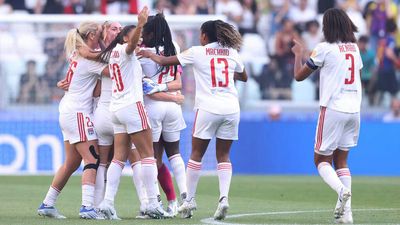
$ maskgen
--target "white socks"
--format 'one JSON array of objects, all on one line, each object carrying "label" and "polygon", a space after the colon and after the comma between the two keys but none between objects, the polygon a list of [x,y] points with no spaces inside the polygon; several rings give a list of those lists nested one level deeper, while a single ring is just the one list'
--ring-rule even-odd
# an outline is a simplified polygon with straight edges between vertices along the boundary
[{"label": "white socks", "polygon": [[100,204],[104,197],[105,186],[106,168],[106,164],[100,164],[97,170],[95,187],[95,191],[94,206],[97,208],[99,204]]},{"label": "white socks", "polygon": [[330,164],[326,162],[321,162],[318,166],[318,171],[323,180],[339,195],[340,195],[341,190],[344,186],[334,170]]},{"label": "white socks", "polygon": [[187,192],[186,181],[185,167],[184,162],[180,154],[176,154],[168,158],[176,181],[181,195],[186,192]]},{"label": "white socks", "polygon": [[144,158],[141,160],[142,170],[142,180],[146,189],[149,202],[149,204],[158,204],[157,195],[158,184],[157,179],[157,173],[156,159],[153,157],[146,157],[148,158]]},{"label": "white socks", "polygon": [[[336,173],[339,178],[344,186],[350,190],[351,190],[351,184],[352,180],[351,175],[349,168],[344,168],[336,170]],[[345,209],[346,208],[351,208],[351,197],[346,203]]]},{"label": "white socks", "polygon": [[220,200],[223,197],[228,197],[231,180],[232,174],[232,166],[230,162],[221,162],[223,163],[218,163],[217,167],[217,171],[219,180]]},{"label": "white socks", "polygon": [[106,191],[104,197],[104,199],[110,202],[110,203],[114,203],[115,196],[118,190],[122,170],[125,164],[123,162],[116,160],[112,160],[107,172],[107,178]]},{"label": "white socks", "polygon": [[58,196],[60,193],[61,192],[57,189],[51,186],[50,186],[48,191],[43,202],[46,206],[54,206],[58,197]]},{"label": "white socks", "polygon": [[95,188],[94,184],[83,184],[82,187],[82,206],[89,207],[93,207],[94,199],[94,192]]},{"label": "white socks", "polygon": [[138,197],[141,204],[142,205],[146,205],[147,203],[147,196],[142,180],[142,169],[141,162],[139,161],[132,163],[131,166],[133,173],[132,179],[133,181],[134,186],[135,186]]},{"label": "white socks", "polygon": [[193,160],[190,159],[187,165],[187,170],[186,174],[187,180],[187,199],[190,200],[190,199],[195,197],[197,186],[200,176],[201,167],[202,163],[201,162],[197,162]]}]

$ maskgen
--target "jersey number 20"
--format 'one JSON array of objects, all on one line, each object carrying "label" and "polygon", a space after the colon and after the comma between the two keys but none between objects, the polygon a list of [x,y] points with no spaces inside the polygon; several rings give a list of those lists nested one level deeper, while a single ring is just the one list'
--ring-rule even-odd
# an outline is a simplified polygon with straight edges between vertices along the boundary
[{"label": "jersey number 20", "polygon": [[111,65],[110,66],[112,70],[113,79],[115,80],[117,89],[120,92],[124,90],[124,86],[122,80],[121,71],[119,65],[116,63],[115,63]]},{"label": "jersey number 20", "polygon": [[[212,87],[228,87],[229,81],[228,62],[226,58],[212,58],[210,62],[211,66],[211,77]],[[217,64],[223,64],[224,66],[223,71],[222,69],[222,74],[226,76],[223,77],[225,78],[225,82],[220,81],[219,80],[217,84],[217,78],[215,66],[215,59],[217,60]]]},{"label": "jersey number 20", "polygon": [[351,64],[351,66],[347,69],[351,71],[350,79],[346,78],[345,80],[345,84],[353,84],[354,82],[354,56],[351,54],[347,54],[345,55],[346,59],[346,60],[350,60]]}]

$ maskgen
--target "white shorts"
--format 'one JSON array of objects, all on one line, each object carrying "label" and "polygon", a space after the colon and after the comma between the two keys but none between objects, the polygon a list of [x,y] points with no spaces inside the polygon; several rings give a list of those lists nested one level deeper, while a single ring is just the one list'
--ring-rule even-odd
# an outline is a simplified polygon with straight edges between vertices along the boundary
[{"label": "white shorts", "polygon": [[325,107],[321,107],[317,128],[316,130],[315,143],[314,149],[316,153],[323,155],[332,155],[335,150],[338,149],[346,151],[351,147],[356,146],[358,141],[359,136],[360,120],[360,113],[346,113],[333,110]]},{"label": "white shorts", "polygon": [[142,102],[137,102],[127,106],[112,113],[112,119],[114,134],[124,133],[130,134],[142,131],[142,130],[151,129],[150,123],[145,109]]},{"label": "white shorts", "polygon": [[96,109],[94,113],[94,116],[95,128],[98,138],[98,144],[101,146],[111,146],[113,143],[114,135],[113,124],[111,120],[112,117],[110,112],[108,106],[103,104],[99,104]]},{"label": "white shorts", "polygon": [[227,140],[238,140],[238,132],[240,117],[240,112],[232,114],[224,115],[215,114],[199,109],[198,108],[196,115],[193,127],[193,137],[204,139],[212,139],[214,136],[220,139]]},{"label": "white shorts", "polygon": [[173,102],[154,101],[150,100],[147,105],[146,103],[146,108],[148,113],[152,129],[153,142],[158,142],[162,133],[163,137],[163,140],[167,142],[177,142],[180,138],[180,131],[187,127],[186,126],[182,113],[181,107],[177,104]]},{"label": "white shorts", "polygon": [[59,115],[59,121],[63,136],[64,141],[69,141],[70,144],[74,144],[76,143],[89,141],[98,139],[95,130],[94,125],[92,121],[93,116],[90,114],[78,112],[76,113],[64,113]]}]

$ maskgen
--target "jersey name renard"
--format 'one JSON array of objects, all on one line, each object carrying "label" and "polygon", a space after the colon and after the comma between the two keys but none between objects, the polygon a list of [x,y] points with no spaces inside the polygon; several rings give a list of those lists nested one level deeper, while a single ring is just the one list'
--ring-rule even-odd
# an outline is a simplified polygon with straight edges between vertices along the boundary
[{"label": "jersey name renard", "polygon": [[310,67],[321,68],[320,73],[320,105],[337,111],[349,113],[355,113],[360,111],[362,96],[360,73],[363,65],[357,44],[353,43],[331,43],[323,42],[318,44],[311,54],[309,61],[307,63]]},{"label": "jersey name renard", "polygon": [[60,103],[59,108],[60,113],[83,112],[88,113],[92,113],[93,109],[93,92],[100,74],[107,65],[97,62],[89,60],[79,56],[70,58],[70,65],[65,79],[71,83],[68,90],[65,94]]},{"label": "jersey name renard", "polygon": [[110,111],[114,112],[122,108],[140,101],[143,102],[142,77],[142,71],[141,66],[134,52],[129,55],[126,52],[126,48],[129,44],[118,44],[112,51],[109,64],[110,75],[112,78],[112,94],[110,106]]},{"label": "jersey name renard", "polygon": [[201,109],[216,114],[231,114],[239,112],[240,110],[238,98],[238,93],[235,87],[234,80],[234,72],[244,72],[244,65],[236,49],[221,47],[217,42],[213,42],[204,46],[195,46],[177,55],[179,61],[182,66],[193,64],[193,69],[196,86],[195,109]]}]

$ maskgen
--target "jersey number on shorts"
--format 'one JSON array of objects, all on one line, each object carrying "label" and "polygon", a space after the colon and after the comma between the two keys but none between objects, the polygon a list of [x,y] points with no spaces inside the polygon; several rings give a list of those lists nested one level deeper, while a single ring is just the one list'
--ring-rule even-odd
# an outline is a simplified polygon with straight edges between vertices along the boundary
[{"label": "jersey number on shorts", "polygon": [[77,63],[76,61],[72,61],[70,64],[69,68],[66,75],[66,80],[67,82],[71,82],[74,72],[75,67],[76,69]]},{"label": "jersey number on shorts", "polygon": [[346,60],[350,60],[351,64],[351,66],[347,69],[351,71],[350,79],[346,78],[345,80],[345,84],[353,84],[354,82],[354,56],[351,54],[347,54],[345,55],[346,59]]},{"label": "jersey number on shorts", "polygon": [[[124,90],[124,87],[122,79],[121,72],[119,65],[116,63],[115,63],[110,66],[112,71],[113,78],[111,79],[115,80],[118,93]],[[113,91],[116,92],[116,90]]]},{"label": "jersey number on shorts", "polygon": [[[211,77],[212,87],[228,87],[229,81],[228,62],[226,58],[212,58],[210,62],[211,66]],[[217,82],[217,78],[215,66],[215,59],[217,60],[217,64],[223,64],[224,66],[223,70],[222,71],[222,75],[225,75],[225,82],[223,83],[222,81],[218,81],[218,84]]]}]

